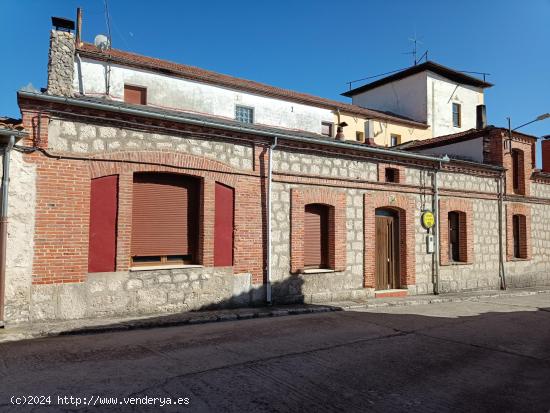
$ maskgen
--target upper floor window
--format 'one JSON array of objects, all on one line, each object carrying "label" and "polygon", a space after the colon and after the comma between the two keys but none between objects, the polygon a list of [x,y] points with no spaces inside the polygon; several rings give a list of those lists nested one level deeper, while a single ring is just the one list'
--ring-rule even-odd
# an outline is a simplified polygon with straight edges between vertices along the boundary
[{"label": "upper floor window", "polygon": [[237,105],[235,109],[235,119],[240,122],[244,123],[248,123],[250,124],[254,123],[254,109],[249,107]]},{"label": "upper floor window", "polygon": [[322,127],[321,134],[326,136],[331,137],[333,136],[333,123],[329,122],[322,122]]},{"label": "upper floor window", "polygon": [[513,192],[517,194],[524,194],[524,180],[523,182],[524,174],[524,158],[522,150],[513,149],[511,154],[512,158],[512,172]]},{"label": "upper floor window", "polygon": [[390,139],[390,146],[396,146],[400,144],[401,142],[401,136],[396,134],[391,134]]},{"label": "upper floor window", "polygon": [[124,102],[132,104],[146,105],[147,97],[146,88],[142,87],[135,86],[129,85],[124,85]]},{"label": "upper floor window", "polygon": [[364,142],[364,132],[360,131],[356,131],[356,141],[359,142]]},{"label": "upper floor window", "polygon": [[399,170],[395,168],[386,168],[385,171],[385,182],[392,183],[398,183],[399,181]]},{"label": "upper floor window", "polygon": [[452,103],[452,108],[453,126],[456,127],[460,128],[461,126],[461,105],[457,103]]}]

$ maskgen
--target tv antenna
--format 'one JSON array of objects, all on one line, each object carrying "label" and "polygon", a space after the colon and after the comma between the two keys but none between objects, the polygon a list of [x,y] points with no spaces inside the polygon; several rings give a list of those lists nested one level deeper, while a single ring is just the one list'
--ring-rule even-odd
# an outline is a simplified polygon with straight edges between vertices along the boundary
[{"label": "tv antenna", "polygon": [[406,54],[413,55],[414,61],[414,66],[421,62],[424,57],[427,62],[428,58],[428,50],[426,50],[417,60],[418,48],[418,44],[422,44],[424,43],[417,39],[416,31],[415,34],[413,38],[411,38],[407,39],[413,43],[413,50],[409,52],[405,52],[404,54]]}]

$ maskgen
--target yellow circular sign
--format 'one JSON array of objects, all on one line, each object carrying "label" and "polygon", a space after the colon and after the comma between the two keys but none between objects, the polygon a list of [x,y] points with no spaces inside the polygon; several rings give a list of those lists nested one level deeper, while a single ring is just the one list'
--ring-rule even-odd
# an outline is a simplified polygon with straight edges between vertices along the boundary
[{"label": "yellow circular sign", "polygon": [[422,225],[427,229],[428,229],[434,226],[435,222],[435,218],[434,214],[430,211],[427,211],[422,214]]}]

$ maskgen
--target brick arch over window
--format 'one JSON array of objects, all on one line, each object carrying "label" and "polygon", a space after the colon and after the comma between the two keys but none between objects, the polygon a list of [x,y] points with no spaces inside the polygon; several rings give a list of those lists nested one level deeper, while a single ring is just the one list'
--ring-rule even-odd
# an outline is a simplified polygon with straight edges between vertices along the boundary
[{"label": "brick arch over window", "polygon": [[519,215],[525,217],[525,227],[523,228],[525,237],[520,238],[520,248],[524,253],[525,258],[521,258],[528,260],[532,259],[532,248],[531,225],[531,209],[529,205],[514,203],[506,204],[506,251],[507,261],[511,261],[518,258],[514,258],[514,245],[513,222],[513,215]]},{"label": "brick arch over window", "polygon": [[393,210],[398,213],[399,221],[400,281],[401,288],[405,288],[416,283],[415,233],[415,219],[416,203],[413,197],[397,194],[376,193],[376,194],[364,194],[364,287],[369,288],[375,288],[375,263],[376,259],[375,242],[375,217],[376,209],[381,208]]},{"label": "brick arch over window", "polygon": [[293,188],[291,191],[291,273],[297,273],[302,272],[304,268],[304,230],[305,206],[309,204],[320,204],[329,206],[329,210],[328,229],[329,233],[328,264],[329,268],[338,271],[344,271],[346,267],[346,194],[342,192],[334,191],[323,189],[311,189]]},{"label": "brick arch over window", "polygon": [[440,255],[440,266],[451,265],[452,263],[449,257],[449,212],[458,212],[460,219],[465,221],[459,222],[459,226],[460,252],[459,251],[460,261],[457,263],[472,264],[474,259],[473,240],[473,209],[472,202],[468,200],[456,198],[449,198],[447,199],[441,199],[439,203]]},{"label": "brick arch over window", "polygon": [[[207,176],[230,187],[235,187],[237,178],[233,174],[238,171],[230,166],[221,162],[198,156],[182,153],[155,151],[124,151],[97,155],[93,157],[99,160],[89,162],[90,174],[92,178],[129,172],[161,172],[182,173],[193,176],[203,177]],[[101,161],[98,159],[104,159],[107,161]]]},{"label": "brick arch over window", "polygon": [[230,166],[214,160],[186,154],[156,151],[131,151],[97,155],[96,157],[107,161],[91,161],[89,167],[91,178],[112,175],[119,175],[119,203],[118,210],[116,271],[126,271],[130,266],[132,219],[133,174],[143,172],[172,173],[201,178],[200,190],[199,223],[199,240],[197,250],[198,263],[205,266],[214,266],[215,208],[206,206],[215,204],[215,183],[219,182],[233,189],[237,188],[237,176],[232,174],[236,171]]}]

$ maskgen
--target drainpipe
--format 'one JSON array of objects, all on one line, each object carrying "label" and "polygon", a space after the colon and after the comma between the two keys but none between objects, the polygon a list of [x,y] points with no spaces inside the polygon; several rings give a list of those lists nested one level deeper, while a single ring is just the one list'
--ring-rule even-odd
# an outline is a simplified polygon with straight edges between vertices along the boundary
[{"label": "drainpipe", "polygon": [[432,208],[435,218],[435,224],[433,228],[434,248],[434,252],[432,258],[433,272],[434,292],[435,296],[439,294],[439,254],[440,256],[439,247],[439,234],[440,232],[439,227],[440,223],[439,214],[439,197],[438,176],[438,172],[443,168],[440,161],[438,168],[434,169],[433,185],[433,189],[434,193],[432,199],[433,204]]},{"label": "drainpipe", "polygon": [[277,138],[275,135],[272,146],[270,146],[268,164],[268,179],[267,212],[267,258],[266,291],[266,301],[269,306],[272,302],[271,274],[272,252],[272,236],[271,232],[272,224],[272,210],[271,206],[272,200],[272,188],[273,152],[277,145]]},{"label": "drainpipe", "polygon": [[503,231],[503,209],[504,187],[504,181],[505,177],[504,172],[502,172],[499,179],[498,184],[499,191],[498,198],[498,221],[499,239],[499,266],[500,286],[501,290],[507,290],[506,279],[506,274],[504,262]]},{"label": "drainpipe", "polygon": [[3,151],[3,171],[1,185],[0,221],[0,327],[4,327],[4,307],[5,285],[6,263],[7,230],[8,218],[7,214],[8,208],[8,196],[9,174],[10,152],[14,145],[15,141],[15,136],[9,136],[9,140]]}]

